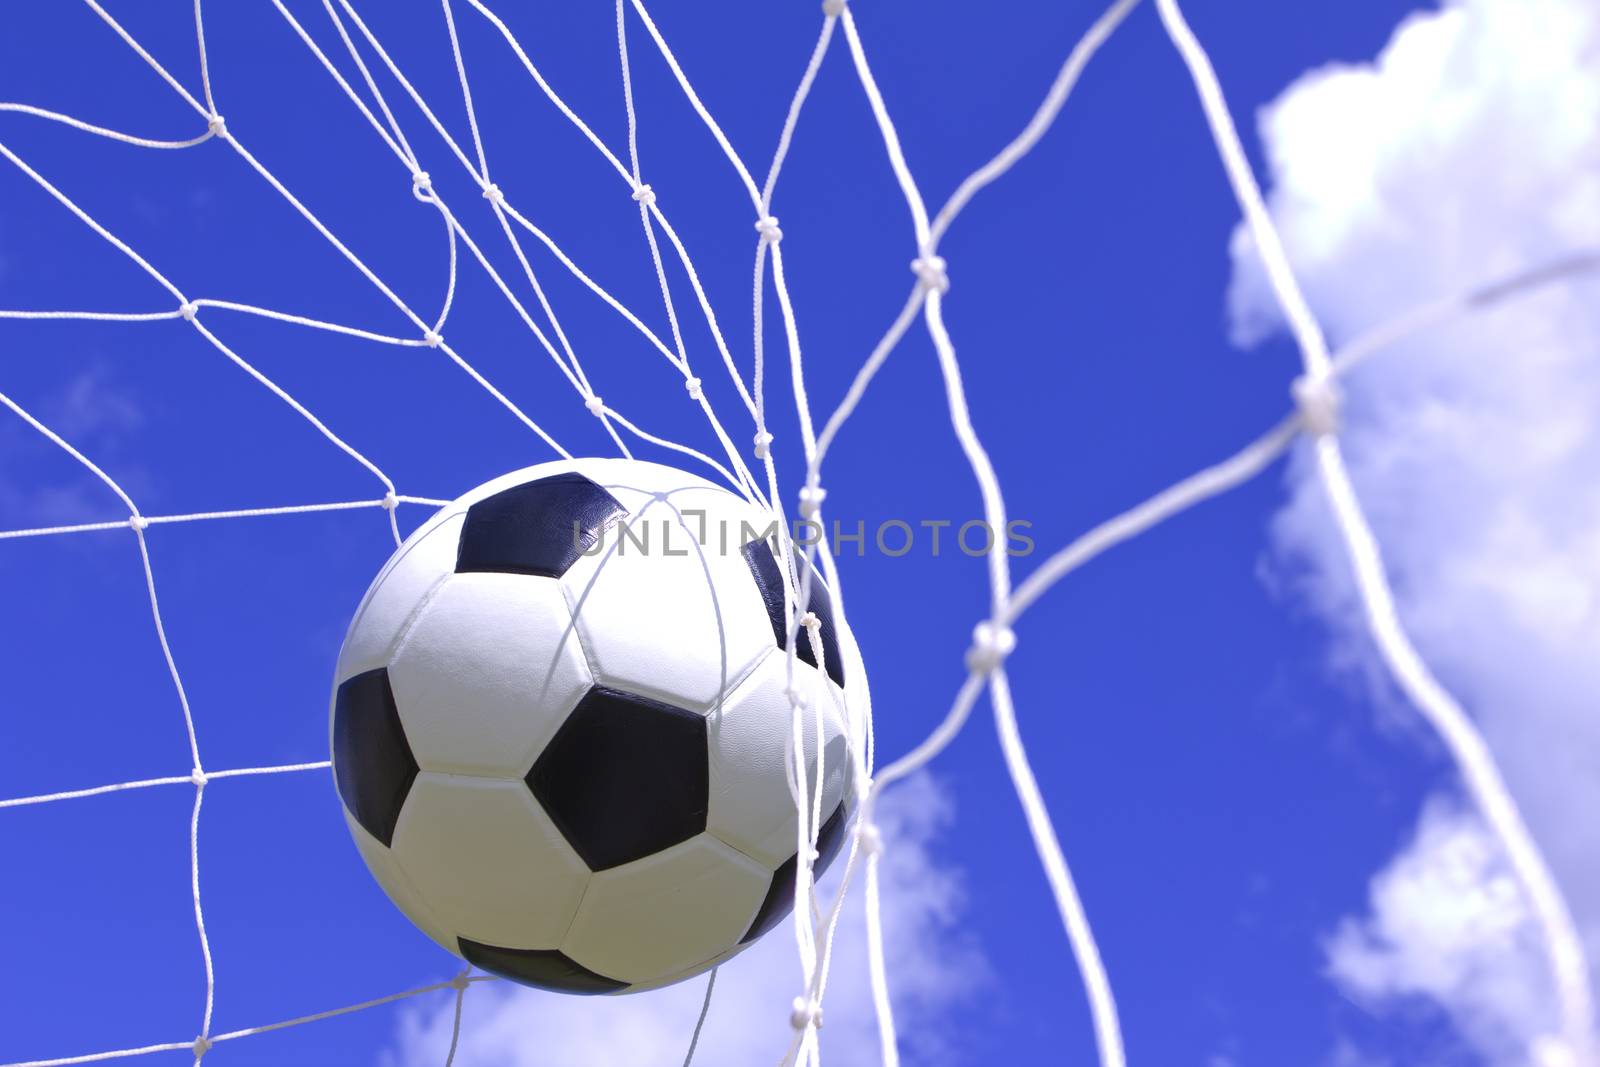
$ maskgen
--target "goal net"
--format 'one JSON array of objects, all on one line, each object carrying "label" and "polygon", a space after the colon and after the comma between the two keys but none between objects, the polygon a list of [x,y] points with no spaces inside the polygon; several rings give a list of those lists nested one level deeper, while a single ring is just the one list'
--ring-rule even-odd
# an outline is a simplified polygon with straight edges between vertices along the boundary
[{"label": "goal net", "polygon": [[[987,531],[1011,530],[1000,468],[968,403],[968,378],[1026,382],[1030,353],[993,353],[950,321],[967,264],[947,251],[972,203],[1005,196],[1005,181],[1057,122],[1085,70],[1139,4],[1118,0],[1087,17],[1042,98],[977,169],[933,182],[917,174],[870,56],[900,16],[829,0],[704,33],[710,10],[661,11],[641,0],[539,8],[472,0],[389,7],[348,0],[175,10],[87,1],[80,12],[18,23],[12,44],[44,57],[26,82],[0,77],[0,156],[9,173],[0,227],[49,229],[50,262],[0,262],[0,272],[72,279],[72,303],[3,305],[5,446],[46,476],[21,488],[0,484],[0,504],[29,521],[0,521],[12,566],[51,576],[52,602],[17,650],[70,641],[79,677],[29,680],[25,658],[7,717],[37,716],[45,693],[55,697],[50,733],[11,723],[29,754],[0,808],[61,807],[61,857],[9,857],[59,924],[59,951],[98,972],[96,893],[166,909],[172,894],[123,876],[137,854],[185,866],[195,953],[164,940],[166,921],[130,935],[140,963],[100,983],[157,982],[192,1000],[192,1030],[128,1042],[89,1025],[94,1003],[62,1006],[58,1050],[0,1048],[13,1067],[192,1054],[428,995],[454,998],[452,1061],[474,988],[497,979],[470,969],[353,1003],[341,995],[359,961],[338,955],[235,1028],[214,1025],[232,959],[210,935],[243,874],[217,885],[206,860],[215,849],[246,850],[265,885],[278,867],[350,862],[338,833],[275,819],[274,790],[326,788],[325,671],[338,641],[337,614],[312,619],[297,599],[318,588],[345,610],[401,538],[459,490],[519,465],[583,454],[637,455],[701,472],[767,509],[817,564],[844,619],[850,599],[858,545],[836,536],[850,502],[830,493],[830,470],[871,461],[893,478],[894,449],[911,436],[951,440],[935,490],[972,500]],[[986,596],[913,623],[966,646],[956,690],[912,747],[878,751],[869,708],[852,708],[858,811],[838,875],[823,892],[801,862],[792,925],[793,999],[771,1006],[784,1063],[817,1064],[843,901],[864,901],[869,988],[883,1064],[900,1062],[879,863],[895,845],[878,805],[942,754],[986,699],[1007,773],[1086,994],[1101,1065],[1126,1062],[1113,985],[1029,758],[1006,670],[1021,619],[1069,574],[1105,551],[1256,477],[1303,441],[1330,502],[1374,641],[1400,690],[1445,745],[1538,923],[1559,1022],[1528,1054],[1545,1065],[1595,1063],[1589,973],[1572,918],[1481,737],[1408,640],[1339,445],[1340,375],[1399,338],[1596,265],[1580,256],[1452,294],[1332,351],[1302,293],[1239,141],[1219,79],[1175,0],[1151,0],[1195,87],[1225,175],[1303,363],[1279,423],[1242,429],[1246,446],[1067,542],[1038,529],[1039,561],[981,551]],[[806,244],[805,225],[833,217],[845,232],[857,219],[894,217],[901,251],[880,284],[798,302],[795,277],[826,278],[850,246]],[[29,381],[61,401],[31,405],[10,378],[31,344],[67,329],[98,359],[74,382]],[[172,851],[168,834],[106,843],[92,805],[132,805],[143,822],[187,826],[186,849]],[[275,952],[273,919],[259,911],[225,920],[241,955]],[[81,698],[121,706],[79,750],[61,724]],[[896,376],[895,352],[926,344],[938,377],[921,384]],[[872,156],[804,153],[854,121]],[[250,810],[225,838],[207,838],[209,808],[234,802]],[[93,35],[97,87],[85,88],[66,57]],[[816,842],[820,796],[800,793],[798,840]],[[182,619],[167,606],[172,590],[207,615]],[[106,402],[150,374],[140,404]],[[685,1019],[682,1048],[692,1061],[700,1024]],[[790,654],[811,635],[791,610]],[[327,902],[326,931],[340,927],[340,896]],[[698,1023],[716,1007],[713,970]],[[1012,477],[1055,478],[1047,462]]]}]

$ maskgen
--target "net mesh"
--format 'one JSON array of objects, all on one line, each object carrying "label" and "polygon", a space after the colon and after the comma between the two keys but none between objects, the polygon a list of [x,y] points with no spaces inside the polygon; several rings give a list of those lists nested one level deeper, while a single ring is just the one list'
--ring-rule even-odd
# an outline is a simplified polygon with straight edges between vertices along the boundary
[{"label": "net mesh", "polygon": [[[0,404],[87,470],[121,501],[126,519],[2,531],[0,541],[129,530],[137,544],[152,621],[187,730],[189,773],[0,800],[5,809],[131,790],[190,786],[189,857],[194,923],[207,976],[196,1036],[142,1047],[85,1052],[8,1067],[80,1063],[191,1049],[197,1062],[215,1045],[451,988],[456,1002],[449,1061],[455,1058],[463,998],[474,984],[496,979],[464,970],[453,979],[296,1018],[213,1033],[215,986],[203,904],[199,825],[206,790],[218,779],[324,771],[328,761],[214,770],[205,766],[178,662],[167,638],[147,541],[153,526],[361,509],[383,510],[397,545],[399,507],[437,507],[445,501],[403,494],[389,475],[207,327],[214,315],[255,316],[382,345],[437,350],[562,458],[571,456],[552,435],[468,362],[447,338],[459,268],[469,260],[481,269],[623,456],[640,440],[706,465],[749,500],[786,517],[765,403],[767,293],[775,295],[801,435],[804,483],[793,509],[805,519],[823,515],[825,459],[893,349],[920,321],[937,351],[950,421],[980,493],[990,529],[1008,526],[1000,484],[967,408],[961,368],[943,310],[950,284],[940,243],[966,207],[1021,160],[1053,125],[1087,64],[1139,1],[1118,0],[1103,11],[1067,56],[1045,97],[1018,134],[931,213],[907,160],[846,0],[825,0],[815,44],[790,101],[765,178],[758,180],[700,97],[642,0],[616,0],[616,38],[628,133],[625,150],[609,146],[550,84],[508,25],[482,0],[442,0],[443,41],[454,67],[470,137],[458,140],[349,0],[324,0],[324,12],[341,48],[327,50],[280,0],[275,10],[389,151],[417,201],[438,212],[448,240],[448,283],[441,305],[430,314],[413,307],[249,150],[250,131],[230,127],[213,88],[200,0],[194,6],[198,94],[95,0],[84,2],[194,113],[194,136],[172,141],[137,136],[24,102],[0,103],[4,109],[153,151],[198,150],[216,140],[286,203],[396,311],[397,332],[386,333],[186,291],[3,142],[0,154],[82,224],[130,260],[171,297],[166,306],[146,311],[0,309],[0,318],[96,320],[132,324],[180,320],[370,474],[382,492],[360,500],[151,516],[94,459],[2,392]],[[1005,666],[1017,620],[1060,580],[1098,554],[1256,476],[1307,433],[1349,557],[1374,639],[1399,686],[1442,739],[1488,825],[1497,835],[1539,924],[1559,1001],[1561,1027],[1531,1052],[1542,1063],[1590,1063],[1594,1018],[1587,968],[1569,911],[1471,719],[1434,678],[1401,628],[1376,544],[1346,472],[1337,435],[1340,375],[1381,348],[1413,332],[1600,264],[1600,256],[1573,257],[1441,299],[1331,352],[1294,276],[1234,129],[1217,76],[1174,0],[1155,0],[1162,23],[1189,70],[1228,179],[1304,362],[1291,413],[1243,449],[1088,531],[1014,585],[1006,552],[988,552],[989,606],[966,655],[967,676],[938,727],[909,753],[876,769],[869,712],[856,707],[852,733],[860,807],[841,887],[831,901],[820,900],[806,859],[799,867],[793,929],[799,964],[786,1063],[821,1063],[817,1038],[835,928],[846,893],[864,882],[872,989],[885,1065],[900,1060],[884,961],[878,863],[883,843],[872,814],[881,792],[933,760],[961,731],[982,694],[988,694],[1009,773],[1088,994],[1101,1065],[1119,1067],[1126,1061],[1111,986],[1018,728]],[[883,153],[911,216],[913,256],[906,300],[819,431],[812,412],[773,198],[799,119],[825,57],[841,41],[881,138]],[[498,32],[545,99],[607,162],[636,207],[668,330],[662,338],[529,218],[492,176],[456,21],[481,18]],[[687,247],[643,173],[628,39],[642,31],[749,196],[754,234],[752,377],[746,382]],[[541,247],[675,369],[719,448],[716,456],[643,429],[596,393],[529,256],[530,241]],[[427,172],[392,103],[405,97],[486,200],[522,277],[505,278]],[[703,318],[748,424],[732,432],[714,409],[688,357],[682,330],[687,317]],[[821,772],[812,790],[798,754],[789,785],[797,793],[799,855],[808,858],[820,827]],[[814,621],[795,612],[810,576],[790,573],[790,663],[801,639],[822,659]],[[804,548],[836,591],[839,579],[825,539]],[[679,306],[670,278],[688,283],[694,306]],[[801,752],[799,704],[795,705],[793,752]]]}]

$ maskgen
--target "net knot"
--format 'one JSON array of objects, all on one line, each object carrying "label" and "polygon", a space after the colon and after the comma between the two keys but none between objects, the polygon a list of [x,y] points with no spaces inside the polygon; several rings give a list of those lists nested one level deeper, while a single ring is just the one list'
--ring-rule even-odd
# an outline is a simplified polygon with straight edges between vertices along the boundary
[{"label": "net knot", "polygon": [[208,117],[207,128],[209,134],[214,137],[226,138],[227,134],[226,122],[223,116],[214,112]]},{"label": "net knot", "polygon": [[773,435],[764,431],[756,433],[754,440],[755,447],[754,451],[756,458],[765,460],[768,456],[770,447],[773,441]]},{"label": "net knot", "polygon": [[489,201],[496,206],[503,206],[505,199],[503,193],[497,184],[493,183],[487,183],[484,187],[482,193],[483,198]]},{"label": "net knot", "polygon": [[819,617],[813,612],[808,611],[799,618],[800,625],[810,631],[820,629],[822,623]]},{"label": "net knot", "polygon": [[149,524],[149,520],[145,517],[137,513],[133,513],[130,517],[128,521],[130,528],[140,531],[145,530]]},{"label": "net knot", "polygon": [[647,208],[656,204],[656,196],[651,185],[647,183],[639,185],[632,195],[632,199]]},{"label": "net knot", "polygon": [[801,489],[799,495],[799,512],[806,519],[814,518],[827,494],[825,490],[819,486],[806,486]]},{"label": "net knot", "polygon": [[1009,627],[990,621],[978,623],[973,632],[973,642],[966,655],[966,664],[970,672],[986,675],[992,673],[1016,647],[1016,636]]},{"label": "net knot", "polygon": [[196,1037],[191,1046],[192,1052],[197,1061],[204,1056],[213,1046],[212,1042],[206,1035],[202,1034]]},{"label": "net knot", "polygon": [[816,1000],[802,996],[798,996],[793,999],[790,1020],[791,1025],[794,1029],[802,1031],[812,1027],[820,1029],[822,1025],[822,1007]]},{"label": "net knot", "polygon": [[882,854],[883,849],[883,843],[881,834],[877,826],[872,823],[862,823],[858,829],[857,834],[860,850],[869,856]]},{"label": "net knot", "polygon": [[437,348],[442,344],[443,340],[442,334],[432,328],[424,332],[423,339],[424,344],[431,348]]},{"label": "net knot", "polygon": [[399,501],[397,496],[391,487],[382,498],[381,505],[385,510],[392,511],[397,507]]},{"label": "net knot", "polygon": [[703,400],[702,383],[700,378],[691,376],[685,379],[684,385],[688,394],[691,399],[698,401]]},{"label": "net knot", "polygon": [[208,783],[209,779],[208,775],[198,766],[192,769],[190,777],[191,782],[198,788],[202,788]]},{"label": "net knot", "polygon": [[943,293],[949,290],[946,262],[943,257],[931,254],[925,254],[912,261],[910,267],[913,273],[917,276],[920,288],[924,290],[932,290]]},{"label": "net knot", "polygon": [[591,394],[585,401],[585,406],[590,413],[598,417],[602,415],[604,411],[604,404],[603,400],[599,395]]},{"label": "net knot", "polygon": [[791,707],[795,709],[804,709],[807,705],[807,695],[803,688],[796,686],[789,686],[782,690]]},{"label": "net knot", "polygon": [[1291,384],[1291,393],[1299,409],[1300,420],[1305,430],[1314,436],[1319,437],[1338,432],[1342,395],[1335,381],[1325,373],[1302,375]]},{"label": "net knot", "polygon": [[187,301],[179,307],[179,313],[184,320],[190,322],[194,322],[200,306],[194,301]]},{"label": "net knot", "polygon": [[831,17],[837,17],[843,13],[846,6],[846,0],[825,0],[822,4],[822,9],[825,15]]},{"label": "net knot", "polygon": [[450,987],[458,991],[466,989],[469,983],[468,979],[471,970],[470,966],[454,976],[455,977],[449,982]]},{"label": "net knot", "polygon": [[412,190],[414,197],[423,202],[432,202],[434,198],[430,174],[426,171],[420,169],[412,173]]},{"label": "net knot", "polygon": [[783,235],[776,216],[766,215],[756,221],[755,228],[760,235],[762,242],[766,244],[776,244],[782,239]]}]

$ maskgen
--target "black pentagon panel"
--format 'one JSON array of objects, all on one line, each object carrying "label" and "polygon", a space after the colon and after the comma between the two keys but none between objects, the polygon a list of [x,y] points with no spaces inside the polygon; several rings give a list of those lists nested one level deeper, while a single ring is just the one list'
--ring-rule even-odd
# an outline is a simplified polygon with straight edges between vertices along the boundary
[{"label": "black pentagon panel", "polygon": [[610,993],[626,988],[628,984],[596,973],[584,967],[558,950],[536,950],[504,948],[478,943],[465,938],[457,938],[463,957],[477,967],[523,985],[558,992],[592,995]]},{"label": "black pentagon panel", "polygon": [[815,878],[825,874],[841,850],[844,841],[849,815],[845,802],[841,801],[834,811],[823,824],[819,832],[817,847],[819,858],[814,866]]},{"label": "black pentagon panel", "polygon": [[[750,927],[741,939],[739,944],[746,944],[767,933],[793,909],[798,856],[792,856],[775,872],[767,894]],[[814,879],[820,879],[837,856],[843,843],[848,816],[845,804],[841,801],[819,831],[817,844],[818,858],[814,865]]]},{"label": "black pentagon panel", "polygon": [[[785,649],[787,630],[784,608],[784,579],[769,541],[751,541],[742,551],[765,605],[778,649]],[[817,616],[821,623],[819,635],[826,663],[826,674],[840,687],[844,687],[844,672],[829,590],[814,571],[811,582],[809,610]],[[796,647],[797,658],[813,667],[817,665],[806,631],[797,632]],[[796,572],[803,575],[806,569],[803,555],[796,550]]]},{"label": "black pentagon panel", "polygon": [[525,780],[549,816],[591,870],[599,871],[651,855],[705,830],[709,793],[709,763],[705,720],[701,715],[648,698],[596,685],[580,701],[535,763]]},{"label": "black pentagon panel", "polygon": [[[811,584],[809,610],[817,616],[821,623],[819,635],[826,661],[826,674],[842,689],[845,683],[841,649],[831,603],[831,597],[828,589],[819,576],[814,576]],[[803,643],[806,662],[813,662],[809,640]]]},{"label": "black pentagon panel", "polygon": [[560,578],[581,555],[599,542],[606,527],[627,513],[611,494],[581,473],[567,472],[514,486],[470,505],[462,530],[456,568],[457,572],[501,572]]},{"label": "black pentagon panel", "polygon": [[419,770],[404,733],[386,670],[381,667],[355,676],[340,684],[335,698],[333,732],[333,765],[336,785],[345,806],[358,823],[384,845],[389,847],[404,800]]}]

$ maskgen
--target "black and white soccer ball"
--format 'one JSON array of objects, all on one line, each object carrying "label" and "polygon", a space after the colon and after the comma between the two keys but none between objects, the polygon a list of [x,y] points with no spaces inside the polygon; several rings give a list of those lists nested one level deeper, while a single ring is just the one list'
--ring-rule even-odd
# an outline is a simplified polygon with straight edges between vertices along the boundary
[{"label": "black and white soccer ball", "polygon": [[[486,970],[532,986],[577,993],[618,993],[674,983],[726,960],[781,921],[793,908],[798,820],[784,760],[793,750],[782,575],[765,513],[720,487],[676,469],[640,461],[585,459],[539,465],[491,481],[445,507],[401,545],[369,588],[340,650],[331,709],[332,767],[349,829],[368,867],[396,906],[443,947]],[[828,591],[814,573],[809,609],[820,620],[821,670],[801,629],[793,683],[806,699],[802,730],[811,781],[815,782],[818,715],[822,730],[822,823],[815,869],[823,870],[839,851],[851,811],[852,777],[846,723],[861,722],[868,695],[858,647],[833,616]]]}]

